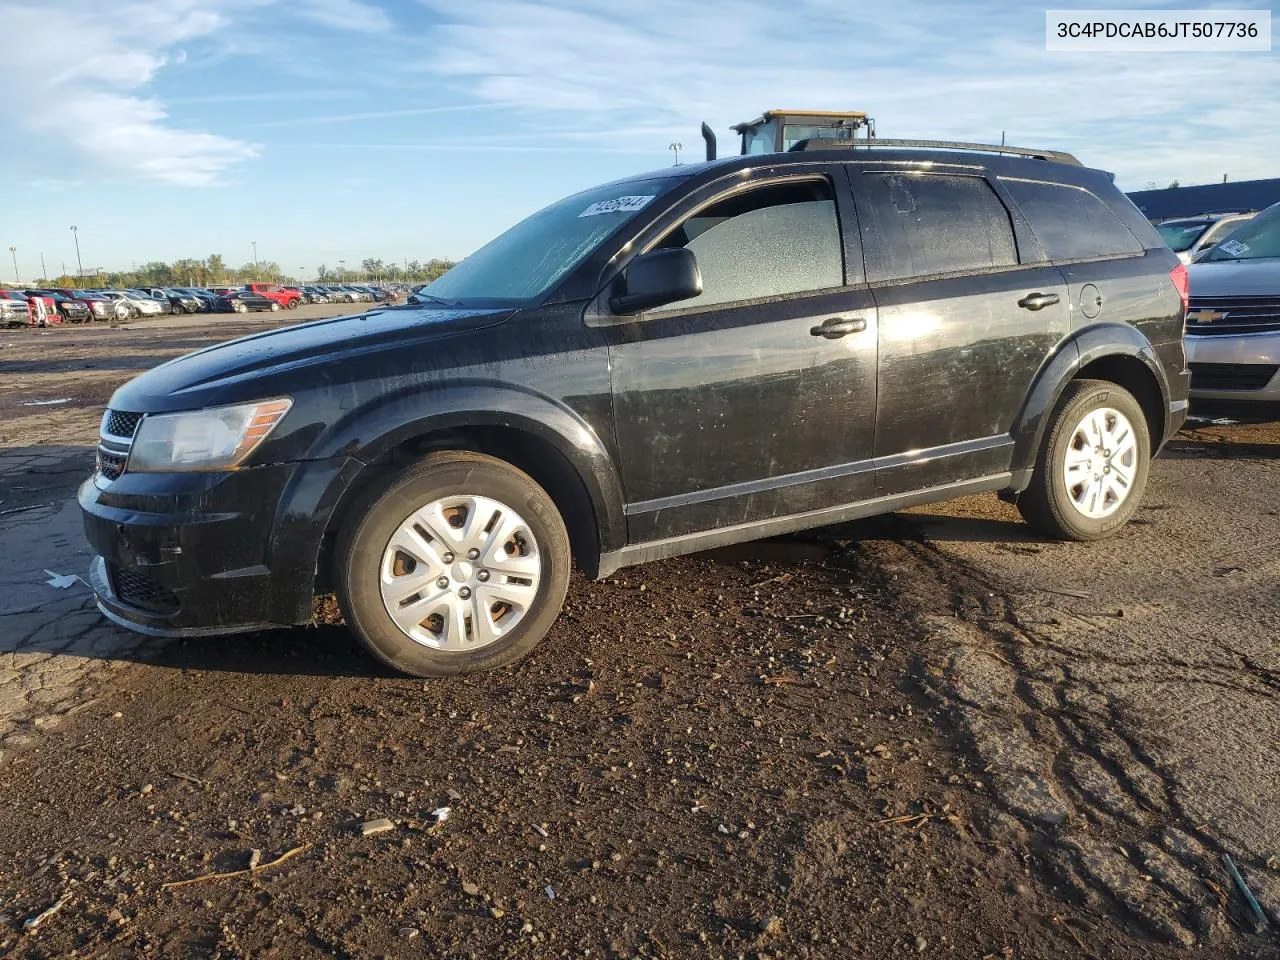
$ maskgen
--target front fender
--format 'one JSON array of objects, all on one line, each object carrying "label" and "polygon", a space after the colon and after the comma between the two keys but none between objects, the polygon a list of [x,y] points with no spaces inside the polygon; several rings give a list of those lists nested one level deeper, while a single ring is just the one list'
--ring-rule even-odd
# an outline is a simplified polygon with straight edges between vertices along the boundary
[{"label": "front fender", "polygon": [[[1022,492],[1028,485],[1049,419],[1068,383],[1090,364],[1102,358],[1120,356],[1139,360],[1152,376],[1160,391],[1163,408],[1167,413],[1170,393],[1166,375],[1154,348],[1141,332],[1127,323],[1101,323],[1080,329],[1064,340],[1041,368],[1013,427],[1014,450],[1012,460],[1013,481],[1010,490],[1014,494]],[[1163,437],[1153,437],[1153,443],[1159,443]]]},{"label": "front fender", "polygon": [[302,622],[310,617],[311,590],[324,532],[342,497],[369,463],[401,444],[436,431],[482,426],[499,426],[521,431],[552,445],[574,469],[592,501],[600,551],[619,549],[625,542],[625,518],[620,484],[608,449],[589,423],[574,411],[541,394],[509,384],[475,381],[444,385],[385,397],[349,412],[314,439],[305,461],[277,507],[270,552],[278,568],[286,559],[292,573],[277,580],[279,591],[273,595],[273,606],[281,622]]}]

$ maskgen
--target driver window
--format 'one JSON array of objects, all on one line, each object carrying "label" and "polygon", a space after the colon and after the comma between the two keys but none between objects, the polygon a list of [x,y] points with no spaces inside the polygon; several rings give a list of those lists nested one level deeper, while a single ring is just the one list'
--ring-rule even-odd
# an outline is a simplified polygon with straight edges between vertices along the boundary
[{"label": "driver window", "polygon": [[842,244],[834,202],[828,182],[817,179],[778,184],[740,193],[715,202],[690,216],[658,242],[657,249],[686,247],[695,254],[703,282],[703,294],[674,304],[667,309],[678,310],[841,287],[844,283]]}]

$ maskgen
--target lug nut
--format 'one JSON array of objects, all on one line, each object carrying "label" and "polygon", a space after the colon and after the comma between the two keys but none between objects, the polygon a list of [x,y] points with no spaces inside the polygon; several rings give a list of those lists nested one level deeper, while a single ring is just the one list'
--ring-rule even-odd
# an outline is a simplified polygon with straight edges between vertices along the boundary
[{"label": "lug nut", "polygon": [[489,572],[486,570],[479,570],[476,576],[478,580],[482,582],[487,582],[489,579]]},{"label": "lug nut", "polygon": [[446,552],[442,558],[442,562],[446,564],[452,564],[455,558],[453,554]]},{"label": "lug nut", "polygon": [[468,549],[467,555],[469,559],[474,560],[479,557],[479,550],[475,548]]},{"label": "lug nut", "polygon": [[461,599],[466,600],[470,598],[471,594],[471,590],[464,586],[459,589],[458,594]]},{"label": "lug nut", "polygon": [[437,586],[442,589],[448,588],[449,584],[449,579],[446,577],[440,577],[437,581]]}]

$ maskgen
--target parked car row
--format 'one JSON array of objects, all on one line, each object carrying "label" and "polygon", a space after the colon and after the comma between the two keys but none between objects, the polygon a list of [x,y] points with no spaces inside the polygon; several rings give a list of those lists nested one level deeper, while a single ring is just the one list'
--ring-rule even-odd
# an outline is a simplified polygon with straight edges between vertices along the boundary
[{"label": "parked car row", "polygon": [[213,312],[240,312],[293,309],[302,304],[340,302],[386,302],[400,298],[406,292],[401,288],[387,289],[361,284],[293,285],[256,282],[240,286],[125,288],[118,289],[30,288],[0,288],[0,325],[12,327],[66,322],[125,321],[145,316]]}]

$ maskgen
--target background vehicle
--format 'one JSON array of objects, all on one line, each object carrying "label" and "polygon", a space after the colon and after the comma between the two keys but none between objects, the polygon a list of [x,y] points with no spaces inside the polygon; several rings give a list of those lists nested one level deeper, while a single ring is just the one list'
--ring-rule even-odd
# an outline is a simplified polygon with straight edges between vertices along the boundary
[{"label": "background vehicle", "polygon": [[35,319],[30,300],[27,295],[19,291],[8,288],[0,288],[0,303],[7,305],[3,315],[7,326],[21,326],[34,325]]},{"label": "background vehicle", "polygon": [[0,326],[7,327],[20,327],[27,326],[30,322],[28,305],[25,299],[20,300],[6,297],[0,294]]},{"label": "background vehicle", "polygon": [[55,297],[41,291],[22,291],[6,288],[0,290],[0,297],[22,302],[26,304],[31,325],[43,326],[62,323],[64,318],[59,308]]},{"label": "background vehicle", "polygon": [[[140,291],[128,290],[104,290],[100,292],[104,297],[125,305],[128,318],[135,318],[141,316],[157,316],[169,313],[168,304],[143,295]],[[121,318],[117,312],[117,319]]]},{"label": "background vehicle", "polygon": [[1196,410],[1244,405],[1255,413],[1280,413],[1280,203],[1242,224],[1188,268],[1192,294],[1186,322],[1185,341],[1191,372],[1191,397]]},{"label": "background vehicle", "polygon": [[278,303],[288,309],[295,309],[301,301],[301,294],[295,289],[287,289],[277,284],[252,282],[245,285],[244,289],[252,292]]},{"label": "background vehicle", "polygon": [[1156,228],[1165,241],[1183,263],[1189,264],[1199,255],[1213,247],[1235,228],[1253,217],[1253,213],[1217,214],[1196,217],[1166,220],[1158,224]]},{"label": "background vehicle", "polygon": [[232,290],[218,297],[215,303],[215,310],[219,312],[236,312],[241,313],[257,311],[278,311],[282,308],[280,302],[248,290]]},{"label": "background vehicle", "polygon": [[145,292],[148,296],[159,301],[168,303],[171,312],[175,314],[198,313],[202,308],[201,300],[192,294],[172,288],[153,288]]},{"label": "background vehicle", "polygon": [[[510,663],[534,647],[558,616],[573,562],[590,578],[642,562],[977,492],[999,491],[1048,536],[1089,541],[1114,534],[1139,506],[1151,458],[1186,418],[1187,375],[1182,341],[1187,270],[1105,174],[1060,153],[1004,148],[853,140],[799,143],[795,151],[672,168],[595,188],[553,204],[469,256],[403,306],[381,308],[376,325],[354,316],[277,329],[168,362],[119,389],[104,420],[98,474],[80,489],[100,609],[122,625],[162,634],[310,622],[315,592],[336,591],[348,625],[375,656],[410,674],[441,675]],[[131,521],[120,508],[146,495],[146,524]]]},{"label": "background vehicle", "polygon": [[92,318],[89,306],[82,300],[71,297],[60,291],[35,289],[30,289],[24,292],[29,296],[43,296],[53,301],[57,311],[66,322],[80,323],[90,321]]}]

